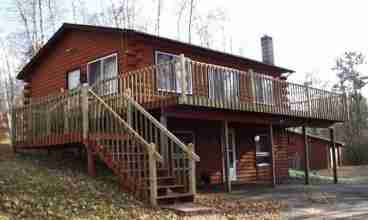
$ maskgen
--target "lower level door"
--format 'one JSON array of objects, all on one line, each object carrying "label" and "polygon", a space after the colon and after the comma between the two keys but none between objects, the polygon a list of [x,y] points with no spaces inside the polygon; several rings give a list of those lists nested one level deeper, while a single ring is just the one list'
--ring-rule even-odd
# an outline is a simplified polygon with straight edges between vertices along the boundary
[{"label": "lower level door", "polygon": [[230,180],[233,181],[237,179],[236,170],[236,147],[235,130],[233,129],[229,129],[229,170]]}]

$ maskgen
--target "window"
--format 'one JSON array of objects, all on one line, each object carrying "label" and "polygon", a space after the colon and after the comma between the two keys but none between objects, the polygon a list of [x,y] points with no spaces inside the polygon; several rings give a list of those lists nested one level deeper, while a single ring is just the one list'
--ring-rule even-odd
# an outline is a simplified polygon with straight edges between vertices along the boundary
[{"label": "window", "polygon": [[256,162],[257,166],[266,166],[270,165],[270,158],[271,160],[270,153],[270,146],[269,142],[268,137],[267,135],[256,135],[254,138],[254,140],[256,148]]},{"label": "window", "polygon": [[262,104],[273,105],[273,84],[272,77],[265,75],[261,75],[257,74],[256,76],[255,73],[252,77],[252,82],[254,86],[254,90],[255,94],[256,102]]},{"label": "window", "polygon": [[74,70],[67,73],[67,88],[68,90],[72,90],[76,88],[80,85],[80,69],[76,69],[78,70]]},{"label": "window", "polygon": [[[181,88],[181,73],[178,68],[178,63],[174,62],[175,59],[179,59],[177,55],[170,54],[157,51],[155,54],[155,63],[158,65],[156,69],[157,87],[159,91],[163,91],[181,93],[182,89]],[[192,78],[191,67],[188,62],[185,67],[187,73],[186,78],[187,76],[187,94],[192,94]]]},{"label": "window", "polygon": [[209,83],[209,98],[214,99],[220,99],[224,98],[231,99],[239,99],[239,73],[229,69],[215,68],[211,69],[213,70],[210,69],[208,73]]},{"label": "window", "polygon": [[[88,77],[88,81],[89,85],[93,85],[97,82],[103,80],[107,80],[106,82],[102,84],[98,88],[100,94],[109,94],[113,93],[117,91],[117,80],[112,78],[117,76],[118,75],[117,70],[117,57],[116,53],[111,55],[107,56],[88,63],[87,67]],[[113,79],[112,80],[108,80],[109,79]]]}]

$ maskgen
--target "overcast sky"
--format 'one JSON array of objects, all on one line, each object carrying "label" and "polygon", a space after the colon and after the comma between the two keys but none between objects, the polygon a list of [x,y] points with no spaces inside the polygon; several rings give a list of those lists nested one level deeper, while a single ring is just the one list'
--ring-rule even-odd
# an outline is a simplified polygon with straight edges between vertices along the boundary
[{"label": "overcast sky", "polygon": [[[277,1],[265,0],[200,0],[199,10],[204,12],[211,9],[220,8],[225,10],[229,19],[226,28],[227,34],[232,37],[234,53],[238,53],[241,47],[243,56],[260,60],[261,58],[260,37],[264,34],[272,36],[274,40],[275,61],[277,65],[296,70],[292,80],[303,81],[305,73],[314,72],[323,80],[335,81],[335,74],[330,70],[336,57],[348,50],[359,50],[368,56],[368,33],[367,29],[368,13],[368,1],[360,0],[341,1],[337,0],[281,0]],[[176,33],[174,18],[172,0],[165,1],[161,35],[169,37],[175,37]],[[12,0],[1,0],[0,19],[0,29],[3,34],[16,30],[16,26],[7,12],[6,5]],[[88,0],[91,11],[98,9],[103,4],[101,0]],[[363,71],[368,73],[368,68],[364,68]],[[155,10],[149,8],[145,10]]]}]

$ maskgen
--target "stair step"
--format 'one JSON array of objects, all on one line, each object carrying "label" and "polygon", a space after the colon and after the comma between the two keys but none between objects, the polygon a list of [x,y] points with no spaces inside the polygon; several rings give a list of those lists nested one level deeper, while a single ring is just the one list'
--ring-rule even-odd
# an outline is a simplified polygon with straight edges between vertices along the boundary
[{"label": "stair step", "polygon": [[175,198],[191,197],[195,196],[191,193],[170,193],[170,194],[159,196],[158,195],[157,199],[160,200]]},{"label": "stair step", "polygon": [[158,204],[162,205],[167,204],[172,204],[186,202],[193,202],[194,198],[194,195],[191,193],[178,193],[172,192],[172,193],[164,195],[159,195],[157,198],[157,200]]},{"label": "stair step", "polygon": [[183,185],[174,184],[172,185],[158,185],[158,189],[159,189],[172,188],[170,189],[175,188],[181,188],[185,186]]}]

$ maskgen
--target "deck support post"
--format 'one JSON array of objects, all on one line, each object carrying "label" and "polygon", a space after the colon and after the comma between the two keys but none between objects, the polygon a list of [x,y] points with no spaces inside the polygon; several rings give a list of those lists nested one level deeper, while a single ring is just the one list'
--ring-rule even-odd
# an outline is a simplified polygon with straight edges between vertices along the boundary
[{"label": "deck support post", "polygon": [[232,191],[231,187],[230,172],[230,164],[229,145],[229,136],[228,132],[229,130],[228,125],[228,121],[224,121],[223,123],[222,130],[222,142],[224,153],[224,164],[225,184],[225,188],[226,192],[230,192]]},{"label": "deck support post", "polygon": [[91,150],[93,149],[88,148],[87,151],[87,159],[88,169],[88,173],[91,177],[95,177],[96,175],[96,158],[95,153]]},{"label": "deck support post", "polygon": [[[196,193],[196,163],[194,159],[193,158],[189,158],[189,193],[193,194],[194,196]],[[189,145],[188,143],[188,149],[192,152],[194,153],[194,146],[191,142]]]},{"label": "deck support post", "polygon": [[274,148],[273,131],[273,126],[274,125],[270,124],[269,129],[269,136],[270,152],[271,162],[272,170],[271,168],[272,176],[272,186],[275,187],[276,185],[276,170],[274,152]]},{"label": "deck support post", "polygon": [[149,180],[150,198],[150,203],[152,206],[156,206],[157,204],[157,169],[156,162],[155,158],[154,153],[156,149],[156,145],[153,143],[151,143],[150,146],[148,154],[149,158]]},{"label": "deck support post", "polygon": [[13,149],[13,153],[15,154],[17,153],[16,140],[16,113],[14,109],[14,107],[11,111],[11,122],[10,126],[11,126],[10,132],[11,140],[11,144]]},{"label": "deck support post", "polygon": [[333,168],[334,184],[337,184],[338,182],[337,169],[336,154],[336,150],[335,139],[334,128],[329,128],[330,136],[330,149],[332,149],[332,156]]},{"label": "deck support post", "polygon": [[306,127],[304,126],[303,125],[302,129],[304,145],[304,164],[305,180],[305,184],[308,185],[309,183],[309,147],[307,135],[306,131]]}]

